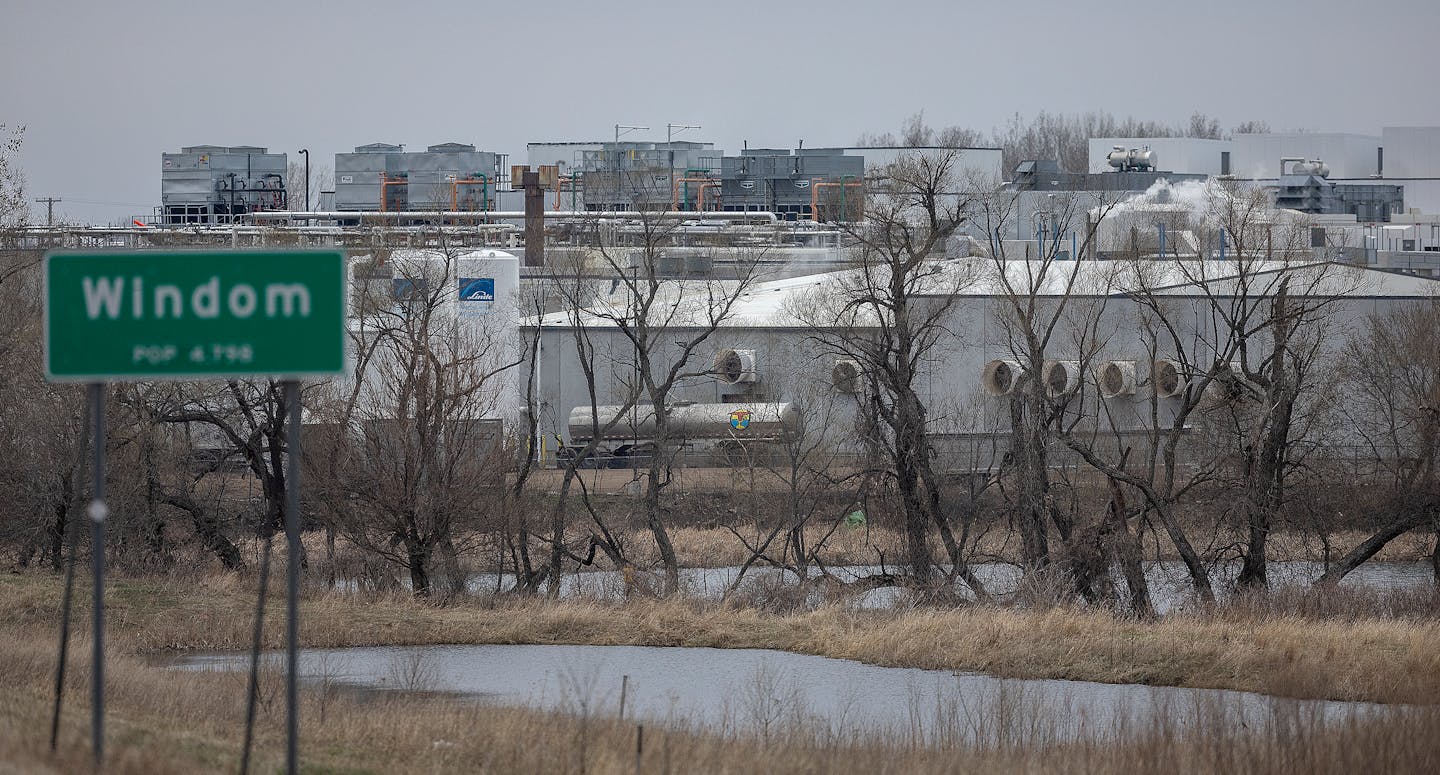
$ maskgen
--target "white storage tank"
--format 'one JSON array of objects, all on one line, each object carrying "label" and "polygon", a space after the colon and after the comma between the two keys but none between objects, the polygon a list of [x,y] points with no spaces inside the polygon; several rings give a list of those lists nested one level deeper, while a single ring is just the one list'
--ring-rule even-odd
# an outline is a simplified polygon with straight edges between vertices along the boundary
[{"label": "white storage tank", "polygon": [[[451,252],[435,250],[398,250],[387,255],[355,257],[350,266],[352,281],[352,332],[397,326],[398,315],[415,314],[417,304],[433,304],[430,335],[478,356],[477,368],[496,373],[486,379],[484,416],[512,419],[521,408],[520,368],[502,368],[519,360],[522,348],[519,327],[519,258],[504,251],[485,248]],[[366,373],[366,388],[384,396],[378,373]],[[376,366],[383,372],[387,364]]]}]

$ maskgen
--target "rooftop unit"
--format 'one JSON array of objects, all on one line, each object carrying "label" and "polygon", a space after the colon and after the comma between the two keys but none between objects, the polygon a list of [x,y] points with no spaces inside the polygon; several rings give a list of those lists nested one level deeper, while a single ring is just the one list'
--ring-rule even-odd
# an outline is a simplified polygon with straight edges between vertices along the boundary
[{"label": "rooftop unit", "polygon": [[228,223],[247,213],[264,210],[286,210],[289,204],[286,189],[287,156],[283,153],[271,154],[265,147],[199,145],[182,148],[179,153],[162,153],[161,190],[162,222],[167,225]]},{"label": "rooftop unit", "polygon": [[846,154],[843,149],[806,149],[798,150],[753,148],[744,150],[740,156],[722,158],[720,209],[728,211],[772,211],[792,218],[816,218],[815,209],[822,208],[820,216],[827,220],[852,220],[857,218],[865,166],[864,156]]},{"label": "rooftop unit", "polygon": [[722,153],[712,143],[675,141],[671,142],[629,142],[605,143],[577,150],[573,170],[581,179],[585,209],[593,210],[631,210],[645,208],[683,208],[684,202],[692,202],[698,194],[700,184],[716,176],[719,172]]},{"label": "rooftop unit", "polygon": [[337,154],[335,158],[336,183],[335,206],[337,211],[492,210],[496,190],[507,183],[504,154],[476,150],[474,145],[450,142],[428,146],[424,152],[406,152],[403,145],[374,143],[356,147],[352,153]]}]

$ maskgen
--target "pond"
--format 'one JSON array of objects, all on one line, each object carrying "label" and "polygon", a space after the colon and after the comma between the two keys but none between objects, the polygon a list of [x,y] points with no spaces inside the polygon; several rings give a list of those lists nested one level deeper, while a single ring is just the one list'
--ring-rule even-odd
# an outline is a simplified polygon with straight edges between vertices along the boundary
[{"label": "pond", "polygon": [[[864,736],[1000,744],[1015,740],[1038,743],[1125,735],[1161,723],[1173,728],[1215,723],[1259,729],[1268,723],[1330,723],[1354,714],[1403,711],[1370,704],[1291,700],[1244,692],[1050,680],[1000,679],[983,674],[875,666],[851,661],[769,650],[618,646],[504,645],[305,649],[299,662],[302,679],[374,690],[445,691],[467,701],[585,714],[620,714],[623,693],[625,718],[721,733],[769,734],[795,729],[852,739]],[[176,663],[181,670],[248,670],[248,656],[242,653],[186,656]],[[266,653],[267,665],[280,670],[282,654]]]}]

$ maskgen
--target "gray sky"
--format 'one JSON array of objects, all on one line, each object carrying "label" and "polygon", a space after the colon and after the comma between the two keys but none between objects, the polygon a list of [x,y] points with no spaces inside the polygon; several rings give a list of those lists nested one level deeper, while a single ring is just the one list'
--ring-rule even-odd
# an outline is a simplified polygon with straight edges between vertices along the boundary
[{"label": "gray sky", "polygon": [[308,146],[316,163],[333,166],[333,153],[378,140],[416,147],[447,141],[468,142],[523,162],[526,141],[607,139],[616,123],[651,126],[627,139],[663,140],[666,122],[704,125],[676,138],[715,142],[719,147],[851,144],[861,132],[889,130],[920,109],[932,125],[966,124],[987,133],[1017,113],[1102,111],[1177,124],[1197,110],[1217,117],[1225,129],[1254,118],[1280,129],[1377,133],[1384,125],[1440,125],[1432,46],[1440,21],[1436,0],[1208,0],[1204,3],[1020,0],[987,3],[866,0],[692,3],[672,2],[372,2],[217,3],[5,0],[0,35],[0,123],[27,125],[22,161],[30,197],[60,196],[57,216],[103,223],[150,211],[159,201],[160,153],[198,144],[253,144],[291,153]]}]

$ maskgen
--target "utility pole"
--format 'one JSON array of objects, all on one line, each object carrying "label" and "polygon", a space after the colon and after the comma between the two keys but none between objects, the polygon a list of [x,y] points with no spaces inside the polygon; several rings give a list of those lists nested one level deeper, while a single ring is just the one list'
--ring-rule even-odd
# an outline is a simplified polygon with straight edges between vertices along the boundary
[{"label": "utility pole", "polygon": [[43,203],[47,205],[47,227],[53,226],[53,205],[64,200],[53,197],[46,197],[33,200],[37,203]]}]

